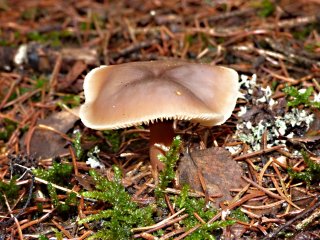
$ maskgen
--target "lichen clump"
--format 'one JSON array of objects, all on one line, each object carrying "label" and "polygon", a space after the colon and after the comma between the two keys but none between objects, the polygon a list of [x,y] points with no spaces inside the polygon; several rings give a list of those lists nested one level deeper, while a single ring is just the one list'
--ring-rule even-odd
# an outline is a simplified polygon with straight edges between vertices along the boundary
[{"label": "lichen clump", "polygon": [[[256,82],[256,75],[254,75],[250,78],[247,76],[242,75],[240,84],[242,93],[242,97],[248,104],[240,107],[240,111],[238,112],[239,122],[237,125],[236,137],[250,146],[252,151],[256,151],[261,149],[261,142],[263,134],[266,133],[268,147],[284,144],[286,138],[291,138],[295,136],[302,136],[308,129],[315,116],[306,109],[300,109],[291,107],[287,109],[287,105],[285,104],[285,99],[281,99],[277,102],[271,98],[272,92],[269,86],[264,88]],[[310,89],[308,92],[310,98]],[[304,102],[308,101],[304,98]]]}]

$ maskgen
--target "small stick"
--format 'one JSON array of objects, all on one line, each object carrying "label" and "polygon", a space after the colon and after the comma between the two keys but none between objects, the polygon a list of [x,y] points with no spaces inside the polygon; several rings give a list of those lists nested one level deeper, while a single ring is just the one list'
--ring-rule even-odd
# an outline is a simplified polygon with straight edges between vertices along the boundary
[{"label": "small stick", "polygon": [[62,232],[63,232],[64,235],[70,239],[71,239],[73,238],[69,232],[62,226],[56,221],[55,220],[51,220],[54,225]]},{"label": "small stick", "polygon": [[264,205],[249,205],[243,204],[242,207],[250,209],[254,209],[258,210],[272,208],[285,202],[285,200],[279,200],[279,201]]},{"label": "small stick", "polygon": [[180,240],[184,238],[190,234],[198,229],[201,225],[202,224],[198,224],[196,225],[192,228],[188,230],[188,231],[176,238],[173,240]]},{"label": "small stick", "polygon": [[7,199],[6,195],[4,194],[3,193],[4,200],[5,198],[5,203],[10,213],[11,218],[13,218],[15,223],[16,223],[19,235],[19,239],[22,240],[23,240],[23,236],[21,227],[18,220],[17,219],[12,213],[12,211]]},{"label": "small stick", "polygon": [[167,222],[172,219],[179,215],[181,213],[185,211],[185,208],[182,209],[169,217],[160,222],[157,223],[151,226],[136,228],[131,229],[131,232],[145,231],[148,230],[153,229],[164,224],[166,222]]},{"label": "small stick", "polygon": [[[185,214],[181,216],[172,220],[165,222],[164,221],[168,220],[166,219],[163,221],[161,221],[165,223],[158,226],[157,227],[146,231],[148,233],[150,233],[158,230],[163,228],[167,226],[173,225],[175,223],[179,222],[184,219],[188,217],[190,215],[186,214]],[[142,235],[141,234],[138,234],[134,235],[134,238],[138,238]]]},{"label": "small stick", "polygon": [[255,182],[248,178],[244,176],[242,176],[243,179],[255,187],[259,189],[268,195],[274,198],[281,200],[282,200],[284,199],[280,196],[261,186]]},{"label": "small stick", "polygon": [[75,176],[78,176],[79,174],[77,162],[75,154],[73,149],[69,144],[69,150],[72,160],[74,172]]},{"label": "small stick", "polygon": [[264,238],[261,240],[270,240],[276,237],[278,233],[282,230],[287,228],[288,227],[296,221],[301,218],[302,218],[310,213],[316,209],[320,207],[320,196],[318,196],[317,199],[317,203],[313,205],[313,206],[306,210],[301,213],[292,219],[288,221],[283,225],[277,228],[276,230],[269,234]]},{"label": "small stick", "polygon": [[62,63],[62,56],[63,55],[59,54],[56,60],[56,61],[50,80],[50,90],[49,95],[52,96],[55,92],[57,85],[57,81],[58,75],[60,71]]},{"label": "small stick", "polygon": [[280,146],[275,146],[267,149],[263,149],[258,151],[256,151],[252,153],[245,154],[234,158],[235,161],[245,160],[244,159],[253,157],[263,154],[271,152],[285,147],[286,146],[278,145]]},{"label": "small stick", "polygon": [[33,225],[38,224],[43,221],[51,215],[51,213],[56,209],[53,209],[51,210],[47,213],[41,217],[41,218],[30,221],[21,226],[21,230],[25,229]]},{"label": "small stick", "polygon": [[170,233],[164,235],[158,240],[165,240],[170,238],[174,236],[175,235],[179,234],[185,231],[185,228],[183,227],[181,228],[175,229],[175,230],[170,232]]}]

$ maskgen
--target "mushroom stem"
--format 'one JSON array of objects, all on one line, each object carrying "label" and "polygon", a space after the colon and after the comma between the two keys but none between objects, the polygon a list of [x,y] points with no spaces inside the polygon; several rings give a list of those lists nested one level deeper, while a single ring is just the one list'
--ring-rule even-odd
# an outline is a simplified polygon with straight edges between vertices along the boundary
[{"label": "mushroom stem", "polygon": [[169,148],[175,135],[173,127],[173,121],[171,120],[163,120],[165,121],[161,121],[153,123],[152,122],[149,126],[150,132],[150,152],[149,150],[151,164],[152,166],[153,173],[156,177],[159,171],[163,170],[164,166],[164,165],[158,158],[159,153],[160,154],[164,156],[165,152],[162,148]]}]

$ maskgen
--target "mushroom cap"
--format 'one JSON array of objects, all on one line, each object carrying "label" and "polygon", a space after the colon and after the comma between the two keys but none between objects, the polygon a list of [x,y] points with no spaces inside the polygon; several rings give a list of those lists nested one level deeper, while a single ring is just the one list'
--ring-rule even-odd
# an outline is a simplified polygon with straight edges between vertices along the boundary
[{"label": "mushroom cap", "polygon": [[172,119],[177,120],[187,120],[207,126],[222,124],[230,117],[235,106],[239,90],[238,75],[236,71],[225,67],[204,64],[190,63],[182,61],[151,61],[147,62],[136,62],[107,66],[101,66],[90,71],[84,79],[84,88],[85,102],[80,109],[80,117],[83,123],[88,127],[99,130],[116,129]]}]

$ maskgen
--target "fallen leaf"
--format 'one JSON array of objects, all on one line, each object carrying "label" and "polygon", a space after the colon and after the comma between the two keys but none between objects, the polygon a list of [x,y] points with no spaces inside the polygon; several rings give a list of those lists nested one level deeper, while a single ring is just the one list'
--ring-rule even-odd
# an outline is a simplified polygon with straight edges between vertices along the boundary
[{"label": "fallen leaf", "polygon": [[[40,129],[36,128],[32,136],[30,143],[30,154],[36,158],[44,159],[49,158],[55,157],[68,152],[68,148],[65,148],[66,140],[56,133],[48,130]],[[71,129],[75,123],[79,118],[73,114],[67,111],[63,111],[54,113],[45,119],[41,119],[37,121],[38,126],[40,124],[45,125],[63,133],[67,133],[69,129]],[[22,140],[23,144],[25,136]]]},{"label": "fallen leaf", "polygon": [[[188,184],[193,189],[197,191],[203,191],[203,185],[200,181],[204,181],[207,192],[209,195],[223,195],[218,199],[223,201],[231,199],[230,190],[232,188],[242,188],[245,184],[242,178],[243,172],[240,166],[232,158],[230,153],[223,148],[219,147],[214,148],[209,148],[204,150],[194,151],[187,155],[183,156],[179,164],[178,168],[179,182],[182,184]],[[204,178],[199,177],[199,172]]]}]

